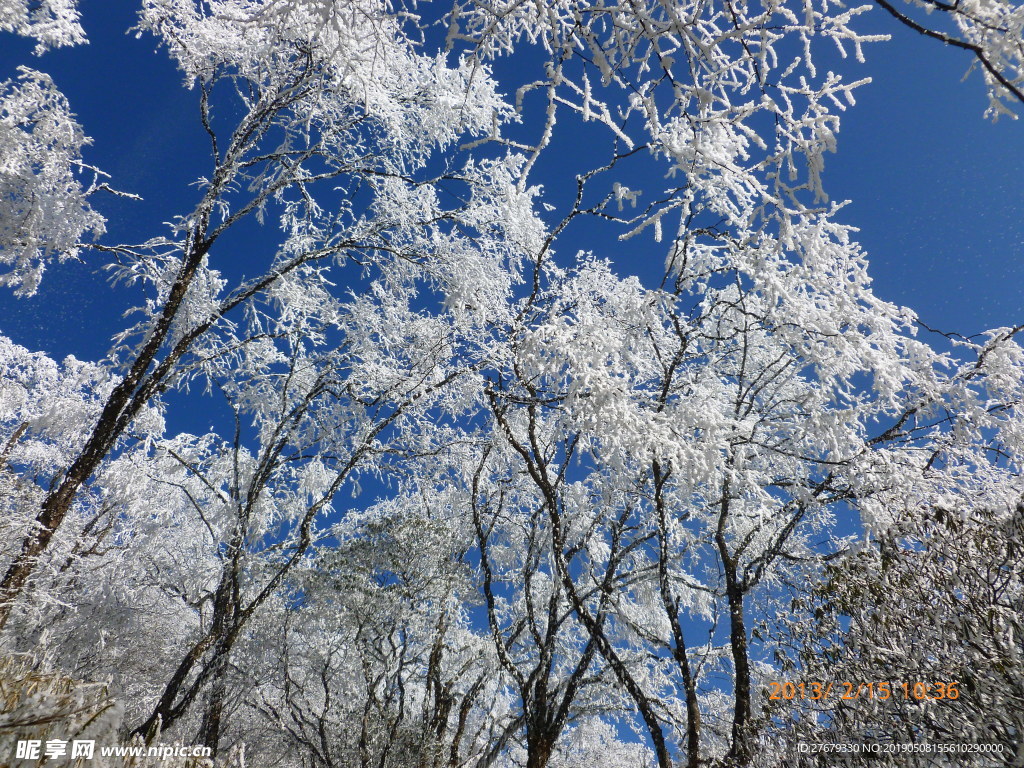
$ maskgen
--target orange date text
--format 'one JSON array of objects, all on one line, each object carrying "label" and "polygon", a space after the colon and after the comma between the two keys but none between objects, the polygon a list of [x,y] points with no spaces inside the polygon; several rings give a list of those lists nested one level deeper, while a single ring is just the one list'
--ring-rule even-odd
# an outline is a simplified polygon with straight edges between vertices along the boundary
[{"label": "orange date text", "polygon": [[892,698],[907,700],[956,700],[960,697],[959,682],[934,681],[928,682],[921,681],[911,682],[877,681],[860,682],[840,681],[814,681],[794,682],[768,682],[768,699],[773,700],[821,700],[836,698],[845,700],[868,699],[887,700]]}]

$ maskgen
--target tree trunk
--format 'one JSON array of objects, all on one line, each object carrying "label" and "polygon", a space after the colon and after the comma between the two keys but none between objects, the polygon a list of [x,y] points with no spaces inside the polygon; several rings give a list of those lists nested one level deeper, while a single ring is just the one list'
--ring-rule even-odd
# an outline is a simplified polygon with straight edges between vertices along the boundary
[{"label": "tree trunk", "polygon": [[751,711],[751,688],[747,638],[745,627],[743,608],[743,591],[737,579],[736,564],[731,557],[727,559],[723,551],[727,596],[730,614],[730,642],[735,671],[734,692],[734,711],[732,727],[732,743],[727,758],[727,764],[740,768],[746,766],[750,759],[749,726]]},{"label": "tree trunk", "polygon": [[527,757],[526,768],[546,768],[553,752],[554,748],[554,741],[546,732],[532,737],[528,734],[527,745]]},{"label": "tree trunk", "polygon": [[160,317],[143,347],[139,352],[124,378],[113,390],[107,400],[97,423],[81,452],[55,488],[50,491],[42,504],[34,526],[24,540],[20,551],[0,582],[0,630],[5,626],[16,600],[35,568],[38,558],[46,549],[66,516],[80,488],[96,470],[133,419],[152,396],[155,381],[170,373],[168,363],[181,356],[185,350],[176,351],[176,357],[166,359],[161,376],[148,372],[171,328],[183,300],[199,266],[210,245],[201,239],[198,229],[191,240],[193,246],[184,260]]},{"label": "tree trunk", "polygon": [[226,692],[226,678],[228,667],[228,654],[225,653],[220,659],[218,668],[214,673],[214,678],[200,734],[199,743],[211,749],[210,758],[213,759],[217,758],[222,723],[224,703]]}]

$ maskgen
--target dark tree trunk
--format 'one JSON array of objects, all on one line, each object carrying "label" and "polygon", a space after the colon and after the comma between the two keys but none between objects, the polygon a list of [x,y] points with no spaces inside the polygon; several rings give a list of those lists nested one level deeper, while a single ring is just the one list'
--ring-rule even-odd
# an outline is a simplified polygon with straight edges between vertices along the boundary
[{"label": "dark tree trunk", "polygon": [[220,659],[218,668],[214,673],[214,679],[211,685],[209,698],[198,742],[211,749],[210,758],[216,759],[218,753],[223,717],[224,702],[226,693],[226,679],[228,668],[228,659],[226,654]]},{"label": "dark tree trunk", "polygon": [[174,362],[186,349],[176,350],[176,356],[167,358],[158,368],[162,373],[148,372],[166,338],[194,276],[211,243],[203,241],[198,234],[193,235],[191,248],[172,287],[163,311],[147,340],[122,380],[110,394],[97,423],[81,452],[55,488],[51,489],[41,506],[33,528],[23,541],[20,551],[0,582],[0,630],[6,624],[16,600],[35,568],[38,558],[46,549],[69,511],[77,493],[99,466],[136,415],[155,393],[156,385],[170,370]]},{"label": "dark tree trunk", "polygon": [[750,757],[749,728],[751,713],[751,690],[747,635],[745,629],[742,585],[738,580],[735,560],[728,553],[724,539],[720,534],[719,542],[725,573],[730,625],[730,643],[735,672],[734,689],[734,708],[732,728],[732,743],[727,756],[727,764],[741,768],[748,764]]}]

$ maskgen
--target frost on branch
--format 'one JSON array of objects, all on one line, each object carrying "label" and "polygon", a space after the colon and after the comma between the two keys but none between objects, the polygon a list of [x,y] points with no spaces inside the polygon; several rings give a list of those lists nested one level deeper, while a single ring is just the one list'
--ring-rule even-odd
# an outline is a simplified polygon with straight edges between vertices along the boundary
[{"label": "frost on branch", "polygon": [[9,32],[37,39],[37,45],[35,51],[37,55],[50,48],[79,44],[86,42],[84,31],[79,22],[80,15],[77,9],[77,0],[0,0],[0,32]]},{"label": "frost on branch", "polygon": [[97,237],[103,234],[105,221],[90,205],[87,199],[92,189],[86,189],[75,173],[84,170],[80,151],[89,141],[75,121],[65,97],[58,91],[50,77],[22,66],[18,80],[0,83],[0,270],[0,285],[11,287],[17,295],[27,296],[35,293],[47,264],[54,260],[62,261],[79,256],[81,238],[87,234]]},{"label": "frost on branch", "polygon": [[187,0],[144,0],[140,27],[160,36],[190,82],[210,80],[220,68],[232,68],[253,82],[264,82],[290,67],[284,62],[298,58],[324,77],[323,88],[310,92],[304,102],[304,119],[308,126],[331,115],[339,104],[360,105],[371,119],[380,123],[389,142],[395,142],[396,151],[421,156],[433,145],[446,148],[462,134],[482,135],[508,111],[494,92],[494,84],[484,71],[462,60],[455,66],[446,65],[445,56],[420,53],[408,30],[410,18],[395,13],[387,4],[369,0],[300,0],[221,0],[200,4]]},{"label": "frost on branch", "polygon": [[[28,739],[85,739],[114,741],[121,708],[105,685],[87,683],[62,675],[30,655],[0,656],[0,750],[7,756],[16,754],[16,741]],[[104,768],[114,768],[107,760],[100,758],[95,763]]]},{"label": "frost on branch", "polygon": [[604,124],[625,149],[645,146],[666,163],[669,176],[685,180],[669,198],[640,216],[634,234],[649,224],[659,229],[666,211],[680,212],[684,218],[704,211],[748,233],[790,226],[791,222],[828,199],[821,180],[825,154],[835,151],[840,113],[854,103],[854,90],[869,81],[817,69],[824,48],[863,61],[865,44],[886,38],[859,32],[855,22],[871,6],[837,7],[820,5],[677,2],[651,0],[592,4],[566,0],[543,4],[508,2],[488,4],[467,0],[457,3],[450,22],[450,40],[470,43],[474,56],[482,60],[521,51],[529,42],[543,48],[548,59],[544,77],[520,88],[520,98],[534,91],[547,94],[548,121],[534,150],[539,153],[548,143],[558,115],[566,111]]},{"label": "frost on branch", "polygon": [[[963,2],[947,3],[940,0],[908,0],[908,4],[924,9],[925,15],[916,17],[884,0],[874,1],[906,26],[920,34],[971,52],[976,57],[971,67],[981,70],[988,91],[989,105],[986,115],[994,120],[1003,115],[1016,119],[1014,108],[1024,102],[1024,5],[1008,0],[967,0]],[[956,34],[951,30],[955,24]]]},{"label": "frost on branch", "polygon": [[0,451],[8,464],[31,468],[30,475],[43,476],[50,475],[73,457],[80,448],[99,413],[103,400],[117,381],[104,366],[81,361],[69,355],[61,364],[40,352],[32,352],[0,335]]},{"label": "frost on branch", "polygon": [[7,562],[17,552],[18,542],[31,528],[40,503],[45,494],[46,481],[63,471],[83,445],[100,411],[103,401],[117,382],[106,367],[67,356],[61,364],[42,353],[33,353],[0,334],[0,558]]},{"label": "frost on branch", "polygon": [[1003,113],[1016,118],[1014,110],[1024,98],[1024,4],[1004,0],[992,1],[970,0],[956,3],[953,15],[963,40],[977,49],[976,53],[988,90],[990,104],[987,115],[995,117]]}]

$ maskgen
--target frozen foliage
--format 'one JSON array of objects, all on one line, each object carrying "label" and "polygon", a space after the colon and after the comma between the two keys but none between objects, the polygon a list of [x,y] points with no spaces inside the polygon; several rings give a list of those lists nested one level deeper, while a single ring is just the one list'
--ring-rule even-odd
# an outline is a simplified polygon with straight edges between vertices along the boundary
[{"label": "frozen foliage", "polygon": [[21,295],[34,294],[48,262],[78,257],[82,236],[98,237],[104,233],[104,219],[91,206],[88,199],[94,187],[84,187],[79,175],[92,170],[82,165],[81,150],[89,141],[75,121],[65,97],[57,90],[49,75],[23,67],[17,80],[0,82],[0,197],[4,202],[0,217],[0,284],[11,288]]},{"label": "frozen foliage", "polygon": [[[119,706],[103,685],[84,683],[58,674],[28,655],[7,657],[0,664],[0,688],[3,692],[3,713],[0,717],[0,747],[7,756],[15,754],[17,739],[34,739],[44,742],[49,738],[61,738],[68,742],[70,733],[80,739],[104,740],[116,735],[117,722],[120,716]],[[105,768],[113,764],[101,758],[97,763]]]},{"label": "frozen foliage", "polygon": [[994,119],[1004,114],[1016,119],[1015,109],[1024,98],[1024,9],[1021,5],[1003,0],[996,2],[958,2],[951,4],[934,0],[911,0],[909,4],[925,12],[914,14],[908,9],[892,5],[886,0],[875,0],[878,4],[908,27],[919,33],[973,53],[975,57],[974,67],[980,69],[987,87],[990,105],[986,114]]},{"label": "frozen foliage", "polygon": [[396,145],[391,161],[407,156],[421,159],[431,146],[444,148],[464,133],[479,134],[495,123],[497,105],[493,83],[485,76],[476,77],[465,63],[449,67],[441,55],[429,56],[416,51],[401,15],[392,13],[384,3],[263,0],[223,0],[197,5],[188,0],[144,0],[140,26],[161,36],[190,83],[212,80],[226,66],[252,82],[280,81],[294,67],[296,54],[309,57],[305,64],[317,73],[318,88],[296,95],[302,111],[296,114],[307,129],[331,127],[341,108],[357,104],[384,132],[385,140]]},{"label": "frozen foliage", "polygon": [[30,475],[45,475],[56,467],[68,462],[81,448],[87,434],[98,416],[103,401],[115,383],[104,366],[80,361],[70,355],[60,364],[41,353],[34,353],[0,336],[0,421],[6,446],[4,456],[7,461],[29,468]]},{"label": "frozen foliage", "polygon": [[33,38],[37,41],[36,53],[40,54],[49,48],[79,44],[86,42],[84,31],[79,22],[80,17],[76,0],[0,0],[0,31],[13,33]]},{"label": "frozen foliage", "polygon": [[60,364],[41,353],[33,353],[0,336],[0,480],[5,490],[0,496],[0,508],[4,514],[0,523],[2,550],[8,559],[14,556],[17,544],[29,531],[47,481],[59,468],[67,465],[81,448],[99,413],[104,398],[108,396],[114,383],[105,367],[92,363],[84,363],[70,356]]},{"label": "frozen foliage", "polygon": [[[72,764],[86,764],[100,768],[148,768],[159,765],[165,768],[212,768],[211,760],[156,753],[151,757],[141,742],[119,743],[118,728],[122,713],[120,705],[112,696],[107,686],[77,680],[60,675],[32,656],[27,654],[7,657],[0,664],[0,688],[3,692],[3,712],[0,716],[0,748],[7,754],[16,754],[17,741],[32,739],[40,743],[40,754],[52,747],[64,750],[64,756],[50,759],[69,759],[75,740],[93,743],[93,753],[87,757],[77,757]],[[216,764],[224,768],[245,768],[244,753],[237,751]],[[141,754],[106,755],[101,748],[120,747],[141,750]]]},{"label": "frozen foliage", "polygon": [[[857,31],[866,5],[645,2],[456,3],[449,13],[373,0],[142,0],[137,34],[155,37],[195,95],[209,166],[165,231],[139,243],[100,243],[99,256],[135,307],[104,362],[54,361],[0,337],[0,507],[3,511],[0,647],[79,680],[102,680],[122,711],[120,739],[197,741],[232,761],[245,749],[264,764],[316,768],[566,768],[754,766],[808,728],[819,741],[868,727],[895,734],[905,719],[871,708],[794,721],[770,710],[760,693],[780,673],[815,675],[814,651],[862,678],[882,664],[908,676],[961,668],[992,710],[1019,712],[1018,548],[1024,359],[1014,326],[935,350],[917,336],[915,315],[874,295],[864,254],[824,188],[823,167],[862,78],[817,69],[822,44],[859,59],[873,38]],[[26,71],[4,87],[0,258],[8,285],[31,294],[46,263],[77,255],[85,231],[104,236],[80,181],[82,134],[46,76]],[[935,7],[962,17],[999,103],[1016,98],[1019,8]],[[575,195],[550,195],[539,182],[555,135],[595,120],[604,134],[575,158]],[[664,268],[658,287],[622,273],[611,252],[578,253],[576,232],[600,226]],[[966,700],[911,724],[912,733],[981,732],[983,718]],[[928,622],[910,656],[885,642]],[[208,433],[179,431],[184,409],[210,417]],[[62,6],[38,4],[30,23],[61,17]],[[996,723],[1009,744],[1021,728],[1010,714]],[[901,604],[890,625],[876,611],[882,598]],[[3,5],[9,29],[31,24]]]}]

